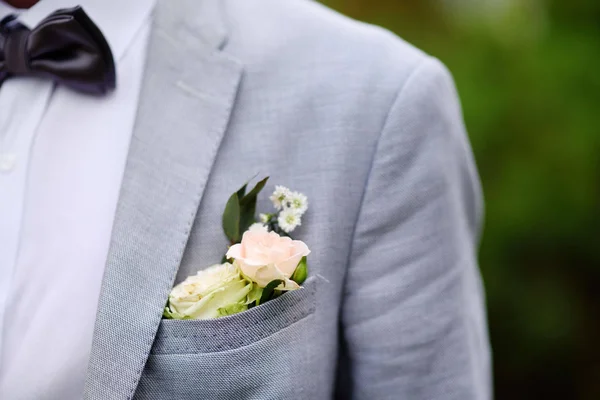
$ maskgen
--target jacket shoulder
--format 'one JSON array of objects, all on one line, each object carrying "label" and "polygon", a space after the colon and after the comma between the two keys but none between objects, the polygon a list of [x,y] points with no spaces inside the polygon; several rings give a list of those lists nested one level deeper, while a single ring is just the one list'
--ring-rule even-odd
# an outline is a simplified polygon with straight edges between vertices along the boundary
[{"label": "jacket shoulder", "polygon": [[348,18],[314,1],[308,0],[247,0],[243,1],[229,0],[224,4],[230,39],[227,50],[239,58],[250,67],[263,68],[267,65],[274,65],[286,69],[308,71],[318,70],[321,75],[332,73],[338,74],[341,69],[351,69],[355,75],[365,79],[376,76],[382,85],[390,83],[396,89],[427,55],[423,52],[387,30]]}]

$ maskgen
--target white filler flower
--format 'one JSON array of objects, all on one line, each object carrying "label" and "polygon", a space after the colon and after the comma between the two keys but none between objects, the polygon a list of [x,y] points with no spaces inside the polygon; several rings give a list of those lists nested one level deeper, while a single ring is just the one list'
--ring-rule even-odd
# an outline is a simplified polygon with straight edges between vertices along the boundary
[{"label": "white filler flower", "polygon": [[289,233],[293,231],[297,227],[301,225],[301,218],[299,214],[295,210],[291,208],[287,208],[280,212],[278,219],[278,225],[284,232]]},{"label": "white filler flower", "polygon": [[275,190],[269,199],[273,202],[274,207],[278,210],[280,210],[285,207],[292,193],[289,189],[283,186],[276,186]]},{"label": "white filler flower", "polygon": [[268,231],[268,227],[262,223],[258,223],[258,222],[251,225],[248,230],[251,231],[262,231],[266,232]]},{"label": "white filler flower", "polygon": [[307,211],[308,205],[308,201],[307,196],[301,193],[297,192],[293,192],[289,197],[289,208],[293,209],[300,217]]}]

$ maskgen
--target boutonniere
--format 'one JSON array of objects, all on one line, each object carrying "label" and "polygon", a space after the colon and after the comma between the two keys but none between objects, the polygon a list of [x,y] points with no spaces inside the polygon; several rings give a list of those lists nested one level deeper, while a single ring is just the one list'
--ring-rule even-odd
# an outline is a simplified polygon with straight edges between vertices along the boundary
[{"label": "boutonniere", "polygon": [[189,277],[172,289],[163,316],[169,319],[210,319],[239,313],[282,295],[288,291],[301,289],[307,275],[307,257],[310,251],[306,244],[299,240],[294,240],[289,236],[301,223],[302,216],[308,210],[307,196],[278,185],[270,198],[275,208],[274,212],[261,214],[258,221],[256,217],[257,196],[266,185],[268,178],[265,178],[247,193],[247,184],[232,194],[226,204],[222,219],[224,232],[230,243],[229,247],[221,263],[208,267]]}]

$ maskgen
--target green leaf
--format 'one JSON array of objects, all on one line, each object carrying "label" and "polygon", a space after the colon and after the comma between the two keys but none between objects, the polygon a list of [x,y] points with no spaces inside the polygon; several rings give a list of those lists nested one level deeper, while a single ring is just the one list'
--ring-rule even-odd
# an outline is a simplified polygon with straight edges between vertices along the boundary
[{"label": "green leaf", "polygon": [[237,192],[238,199],[242,199],[244,197],[247,186],[247,183],[245,183]]},{"label": "green leaf", "polygon": [[291,278],[295,282],[300,285],[306,280],[307,276],[307,258],[308,257],[304,256],[299,263],[294,273]]},{"label": "green leaf", "polygon": [[240,239],[240,210],[239,199],[236,191],[229,199],[227,203],[223,214],[222,221],[223,229],[225,234],[232,244],[238,243]]},{"label": "green leaf", "polygon": [[282,280],[274,280],[270,282],[269,282],[265,288],[264,288],[259,302],[257,302],[257,305],[261,304],[271,299],[275,288],[285,282]]},{"label": "green leaf", "polygon": [[239,190],[230,197],[226,205],[223,217],[223,228],[225,233],[231,244],[239,243],[241,239],[241,235],[255,222],[255,218],[257,197],[266,184],[268,177],[256,184],[252,190],[246,194],[247,183],[242,186]]},{"label": "green leaf", "polygon": [[253,286],[247,296],[246,303],[244,303],[250,307],[254,305],[254,303],[259,303],[263,292],[263,288],[259,287],[258,284],[254,283],[253,282]]},{"label": "green leaf", "polygon": [[255,216],[256,204],[248,206],[242,206],[240,212],[240,218],[239,229],[242,234],[248,230],[252,224],[256,223]]},{"label": "green leaf", "polygon": [[241,199],[240,204],[241,205],[245,204],[249,202],[255,201],[257,197],[260,192],[264,187],[268,181],[269,177],[267,177],[262,180],[258,182],[252,190],[245,196]]},{"label": "green leaf", "polygon": [[269,178],[267,177],[256,184],[256,186],[246,195],[239,201],[240,211],[240,215],[239,232],[243,234],[252,224],[256,222],[255,218],[256,210],[257,197],[260,192],[266,184]]}]

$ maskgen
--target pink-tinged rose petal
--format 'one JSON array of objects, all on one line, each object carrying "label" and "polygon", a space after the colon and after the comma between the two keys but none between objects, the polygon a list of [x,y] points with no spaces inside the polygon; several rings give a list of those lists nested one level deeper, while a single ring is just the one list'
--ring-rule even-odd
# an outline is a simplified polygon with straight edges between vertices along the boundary
[{"label": "pink-tinged rose petal", "polygon": [[293,250],[294,254],[302,254],[302,257],[307,256],[311,253],[307,245],[303,242],[298,240],[294,240],[292,243],[294,251]]},{"label": "pink-tinged rose petal", "polygon": [[270,266],[263,266],[258,269],[254,277],[259,286],[264,287],[268,285],[271,281],[281,279],[281,280],[285,279],[277,269]]},{"label": "pink-tinged rose petal", "polygon": [[232,246],[231,246],[227,252],[225,257],[230,258],[239,259],[243,257],[242,254],[242,245],[240,244],[236,244]]},{"label": "pink-tinged rose petal", "polygon": [[278,290],[282,290],[287,291],[299,289],[301,286],[296,283],[296,282],[289,279],[285,279],[283,284],[279,285],[277,288]]},{"label": "pink-tinged rose petal", "polygon": [[297,255],[291,257],[284,261],[277,264],[278,269],[288,278],[292,276],[294,272],[302,257],[303,256]]},{"label": "pink-tinged rose petal", "polygon": [[289,258],[291,254],[291,253],[290,249],[286,247],[287,248],[273,248],[270,253],[269,256],[269,261],[272,263],[277,264]]},{"label": "pink-tinged rose petal", "polygon": [[303,257],[309,255],[310,251],[304,242],[295,240],[296,241],[291,242],[292,247],[291,250],[293,255],[286,260],[277,264],[278,267],[288,278],[292,276],[297,266]]},{"label": "pink-tinged rose petal", "polygon": [[245,244],[246,251],[244,257],[246,259],[250,259],[260,263],[264,264],[268,263],[269,259],[268,253],[266,253],[264,248],[257,244]]},{"label": "pink-tinged rose petal", "polygon": [[257,271],[264,266],[260,265],[250,265],[245,263],[241,261],[236,261],[235,263],[245,276],[251,277],[256,275]]},{"label": "pink-tinged rose petal", "polygon": [[262,287],[266,286],[270,281],[277,279],[289,280],[303,256],[307,256],[310,252],[307,246],[301,241],[293,240],[288,237],[282,237],[273,232],[259,231],[246,231],[242,238],[242,242],[231,247],[227,253],[227,257],[235,259],[235,263],[239,267],[243,274],[257,283]]}]

